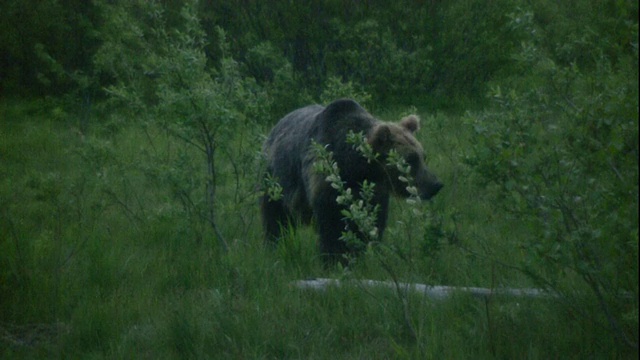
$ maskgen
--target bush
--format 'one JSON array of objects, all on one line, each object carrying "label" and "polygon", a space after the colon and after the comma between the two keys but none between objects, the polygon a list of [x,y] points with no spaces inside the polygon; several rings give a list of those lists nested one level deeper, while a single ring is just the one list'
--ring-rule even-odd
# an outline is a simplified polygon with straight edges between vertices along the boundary
[{"label": "bush", "polygon": [[[514,57],[528,75],[492,86],[489,96],[495,105],[490,110],[469,115],[468,119],[476,134],[473,155],[465,160],[475,168],[479,184],[488,188],[498,207],[512,220],[525,224],[529,233],[519,235],[519,244],[529,255],[520,268],[535,281],[570,298],[588,288],[600,311],[589,319],[607,324],[613,335],[622,342],[637,347],[638,241],[638,113],[637,54],[621,53],[615,60],[596,50],[595,71],[584,71],[574,62],[564,65],[555,61],[541,44],[542,40],[534,34]],[[586,313],[587,303],[571,302],[578,312]],[[516,26],[536,27],[533,23],[520,23]],[[514,16],[513,19],[528,19],[532,21],[533,17]],[[597,50],[600,44],[595,43],[588,47]]]},{"label": "bush", "polygon": [[426,89],[426,80],[431,69],[430,47],[420,47],[406,49],[399,47],[393,34],[388,27],[379,24],[376,20],[366,19],[352,25],[336,20],[332,22],[333,31],[336,35],[327,52],[326,61],[327,73],[331,76],[336,76],[345,81],[360,84],[372,94],[376,101],[385,103],[394,101],[407,104],[423,95]]},{"label": "bush", "polygon": [[[239,64],[230,56],[225,32],[218,27],[216,37],[222,58],[211,64],[205,53],[207,40],[195,11],[195,3],[187,3],[175,18],[170,18],[157,3],[134,2],[105,8],[108,20],[104,28],[105,40],[96,57],[96,65],[113,79],[113,85],[108,87],[116,113],[132,122],[152,128],[160,128],[181,144],[167,152],[155,151],[144,164],[153,164],[140,169],[150,180],[165,185],[198,240],[206,234],[203,229],[209,226],[224,249],[228,245],[217,221],[218,215],[223,209],[218,201],[218,188],[224,183],[235,184],[236,194],[240,191],[240,178],[252,173],[254,153],[258,145],[259,119],[268,118],[270,101],[256,81],[241,74]],[[149,136],[150,145],[159,140]],[[139,13],[144,14],[141,19],[134,16]],[[199,158],[201,163],[193,162],[194,157]]]}]

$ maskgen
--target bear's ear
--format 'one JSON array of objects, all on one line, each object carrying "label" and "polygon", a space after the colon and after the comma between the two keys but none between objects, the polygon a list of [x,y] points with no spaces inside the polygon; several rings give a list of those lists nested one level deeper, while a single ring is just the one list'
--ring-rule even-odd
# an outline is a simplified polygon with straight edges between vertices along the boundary
[{"label": "bear's ear", "polygon": [[412,133],[416,132],[420,127],[420,118],[416,115],[411,115],[404,117],[400,122],[400,126]]},{"label": "bear's ear", "polygon": [[392,136],[391,131],[388,125],[384,124],[379,124],[374,127],[368,137],[367,141],[372,147],[375,152],[380,153],[386,153],[390,149],[392,142]]}]

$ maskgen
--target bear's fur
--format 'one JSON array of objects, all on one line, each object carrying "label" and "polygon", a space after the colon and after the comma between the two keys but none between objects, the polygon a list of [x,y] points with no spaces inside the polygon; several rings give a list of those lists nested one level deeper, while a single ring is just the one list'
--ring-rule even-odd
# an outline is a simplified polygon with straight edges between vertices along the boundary
[{"label": "bear's fur", "polygon": [[[340,205],[336,203],[337,191],[325,180],[326,174],[315,173],[313,165],[316,159],[311,147],[312,140],[326,147],[339,167],[341,178],[357,197],[364,180],[375,183],[373,203],[380,206],[376,223],[379,237],[383,234],[387,221],[389,197],[391,193],[404,197],[409,197],[405,184],[398,179],[399,173],[395,167],[386,165],[386,155],[394,148],[411,166],[411,173],[420,196],[426,200],[435,195],[443,186],[434,174],[430,173],[424,162],[424,150],[413,134],[419,129],[419,118],[413,114],[396,123],[390,123],[377,120],[352,99],[342,99],[333,102],[326,107],[312,105],[293,111],[280,120],[271,132],[263,146],[263,151],[267,161],[267,173],[282,186],[282,198],[275,200],[265,194],[261,200],[262,219],[267,242],[272,244],[279,238],[283,229],[301,224],[309,224],[313,219],[320,237],[320,250],[325,261],[340,259],[341,255],[353,251],[340,238],[345,226]],[[345,141],[349,131],[362,132],[375,152],[381,154],[377,161],[370,162],[350,144]]]}]

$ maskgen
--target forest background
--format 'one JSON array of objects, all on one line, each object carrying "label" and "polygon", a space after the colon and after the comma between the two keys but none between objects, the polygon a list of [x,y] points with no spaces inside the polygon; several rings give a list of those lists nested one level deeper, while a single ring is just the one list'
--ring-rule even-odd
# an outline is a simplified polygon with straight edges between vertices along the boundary
[{"label": "forest background", "polygon": [[[447,358],[638,358],[638,1],[586,1],[462,0],[440,1],[139,1],[5,0],[0,5],[0,353],[1,358]],[[273,252],[263,248],[257,201],[262,183],[260,145],[271,127],[287,112],[312,103],[326,104],[339,97],[353,97],[380,119],[395,120],[414,112],[424,119],[419,137],[427,152],[429,165],[447,185],[431,203],[417,204],[394,200],[385,242],[371,246],[352,268],[322,268],[311,228],[291,233]],[[357,286],[319,292],[298,290],[291,281],[327,276],[355,282],[362,279],[455,286],[541,288],[550,298],[507,298],[496,295],[478,299],[457,293],[441,303],[396,285],[395,291]]]}]

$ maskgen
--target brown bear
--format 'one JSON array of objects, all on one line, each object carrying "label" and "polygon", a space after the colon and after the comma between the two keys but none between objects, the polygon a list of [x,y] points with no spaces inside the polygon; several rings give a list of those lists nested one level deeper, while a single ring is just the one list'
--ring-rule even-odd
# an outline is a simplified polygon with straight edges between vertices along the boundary
[{"label": "brown bear", "polygon": [[[373,117],[355,101],[350,99],[340,99],[326,106],[312,105],[293,111],[280,120],[272,130],[262,148],[267,162],[266,174],[280,184],[282,190],[281,197],[275,200],[265,193],[261,200],[262,219],[267,242],[273,244],[281,235],[283,229],[292,228],[299,224],[309,224],[313,220],[320,237],[320,253],[327,264],[341,259],[343,254],[355,252],[341,237],[345,227],[341,206],[336,201],[338,193],[326,180],[326,174],[319,174],[314,170],[315,154],[310,147],[313,140],[333,153],[333,159],[337,163],[342,181],[357,196],[364,181],[375,184],[372,204],[380,206],[377,215],[378,238],[382,236],[387,222],[389,197],[391,193],[408,198],[407,184],[398,179],[400,174],[396,167],[387,164],[386,157],[393,148],[411,167],[410,173],[421,198],[428,199],[434,196],[443,186],[436,176],[428,170],[424,160],[424,149],[413,135],[419,128],[419,118],[413,114],[396,123],[383,122]],[[351,131],[364,134],[368,143],[379,156],[375,161],[368,161],[353,145],[346,142],[347,134]]]}]

